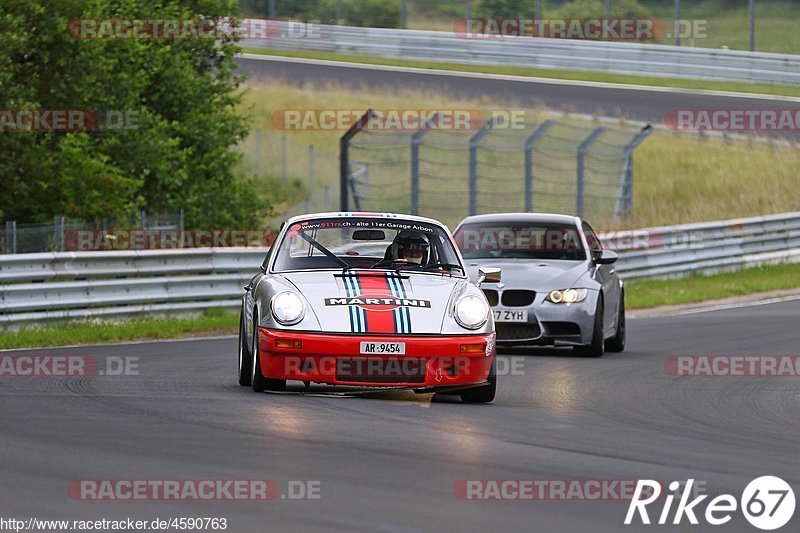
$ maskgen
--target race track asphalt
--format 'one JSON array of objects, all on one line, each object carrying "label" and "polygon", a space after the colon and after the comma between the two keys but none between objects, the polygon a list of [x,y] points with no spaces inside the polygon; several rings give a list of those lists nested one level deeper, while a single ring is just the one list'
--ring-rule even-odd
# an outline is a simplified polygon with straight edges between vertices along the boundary
[{"label": "race track asphalt", "polygon": [[[237,61],[241,72],[252,80],[276,78],[300,86],[310,83],[324,85],[333,84],[359,91],[410,89],[441,92],[454,97],[477,99],[481,101],[489,95],[493,101],[511,109],[527,108],[542,106],[559,111],[590,114],[650,122],[660,125],[668,112],[676,110],[800,110],[800,102],[747,97],[648,90],[632,88],[614,88],[559,83],[555,80],[544,82],[532,80],[494,79],[473,75],[462,76],[455,72],[443,75],[421,72],[403,72],[387,70],[374,70],[350,66],[262,57],[258,59],[239,57]],[[800,139],[800,131],[796,129],[768,132],[772,136]]]},{"label": "race track asphalt", "polygon": [[[591,360],[562,350],[506,351],[500,358],[499,393],[494,403],[479,406],[398,391],[363,397],[257,393],[236,383],[236,338],[226,338],[9,352],[1,356],[62,354],[95,357],[103,369],[108,358],[137,357],[138,375],[114,376],[0,378],[0,462],[0,517],[65,519],[207,517],[227,517],[229,531],[548,531],[561,532],[675,530],[753,531],[739,512],[724,526],[623,526],[627,501],[465,501],[454,496],[454,483],[471,479],[600,480],[702,480],[711,496],[729,492],[737,497],[751,479],[768,474],[779,476],[800,490],[800,388],[797,378],[672,377],[664,369],[665,358],[675,354],[797,354],[800,300],[679,316],[629,319],[629,347],[624,353]],[[285,496],[290,480],[320,481],[321,499],[256,501],[80,501],[67,496],[70,480],[268,479],[278,481]],[[797,514],[784,530],[797,530]],[[502,367],[516,370],[503,376]]]}]

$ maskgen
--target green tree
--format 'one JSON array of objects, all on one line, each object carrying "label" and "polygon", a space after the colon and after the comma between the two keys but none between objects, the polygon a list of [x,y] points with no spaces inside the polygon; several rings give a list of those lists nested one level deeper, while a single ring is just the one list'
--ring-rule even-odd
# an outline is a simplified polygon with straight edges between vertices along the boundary
[{"label": "green tree", "polygon": [[0,109],[65,109],[120,110],[136,118],[138,129],[73,132],[0,131],[0,217],[25,221],[44,221],[61,214],[76,218],[122,217],[144,208],[152,212],[186,210],[187,225],[215,227],[252,224],[266,206],[234,172],[239,157],[233,148],[247,132],[246,119],[238,110],[240,78],[235,74],[235,42],[204,39],[97,40],[76,38],[67,31],[70,22],[79,19],[191,19],[235,16],[238,10],[234,1],[206,0],[163,0],[155,4],[145,0],[5,0],[0,6],[0,19],[5,29],[0,40]]}]

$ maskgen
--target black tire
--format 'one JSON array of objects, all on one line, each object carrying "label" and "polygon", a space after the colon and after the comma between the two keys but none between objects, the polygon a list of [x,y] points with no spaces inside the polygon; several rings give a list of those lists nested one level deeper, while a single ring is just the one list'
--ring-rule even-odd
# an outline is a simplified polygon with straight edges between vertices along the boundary
[{"label": "black tire", "polygon": [[254,313],[253,335],[251,347],[252,360],[251,367],[251,375],[252,387],[255,392],[262,392],[266,390],[273,391],[283,391],[286,387],[286,380],[269,378],[263,376],[260,364],[258,337],[258,316]]},{"label": "black tire", "polygon": [[603,323],[604,304],[602,298],[599,298],[596,309],[592,340],[589,345],[579,346],[574,347],[574,350],[581,355],[591,357],[601,357],[604,353],[605,342],[603,336],[604,332]]},{"label": "black tire", "polygon": [[605,347],[608,352],[623,352],[625,348],[626,338],[626,329],[625,310],[624,291],[620,297],[620,305],[618,313],[617,330],[615,336],[608,340]]},{"label": "black tire", "polygon": [[492,364],[488,378],[489,384],[481,387],[477,387],[465,390],[459,394],[463,403],[489,403],[493,401],[496,393],[496,360],[493,359]]},{"label": "black tire", "polygon": [[238,357],[238,381],[241,386],[251,386],[251,367],[252,361],[246,341],[246,334],[244,326],[243,314],[240,314]]}]

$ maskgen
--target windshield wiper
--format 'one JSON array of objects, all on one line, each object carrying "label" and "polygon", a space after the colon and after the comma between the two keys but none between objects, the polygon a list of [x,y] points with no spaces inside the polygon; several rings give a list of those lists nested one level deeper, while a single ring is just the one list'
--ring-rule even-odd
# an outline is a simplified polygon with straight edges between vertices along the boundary
[{"label": "windshield wiper", "polygon": [[351,266],[345,261],[338,257],[334,254],[328,249],[322,245],[317,241],[311,237],[307,235],[301,230],[298,233],[300,236],[302,238],[321,252],[327,257],[331,259],[340,264],[342,268],[346,271],[351,269]]},{"label": "windshield wiper", "polygon": [[425,269],[434,268],[447,269],[445,270],[459,269],[463,274],[467,274],[465,270],[461,265],[457,264],[449,263],[440,262],[436,263],[430,264],[425,267]]}]

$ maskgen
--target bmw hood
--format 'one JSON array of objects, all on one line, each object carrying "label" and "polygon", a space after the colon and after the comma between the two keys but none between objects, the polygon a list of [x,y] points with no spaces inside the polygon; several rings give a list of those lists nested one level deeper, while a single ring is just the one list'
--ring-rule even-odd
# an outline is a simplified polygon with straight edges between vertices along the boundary
[{"label": "bmw hood", "polygon": [[477,280],[479,267],[496,267],[502,269],[502,283],[508,288],[524,288],[540,292],[547,292],[554,289],[562,289],[576,287],[581,282],[588,283],[589,269],[586,261],[542,260],[517,260],[473,259],[467,261],[470,279]]},{"label": "bmw hood", "polygon": [[320,325],[322,332],[340,333],[365,333],[440,334],[453,290],[459,285],[466,285],[464,279],[403,272],[399,275],[394,272],[361,271],[347,273],[326,271],[284,273],[280,274],[301,293]]}]

